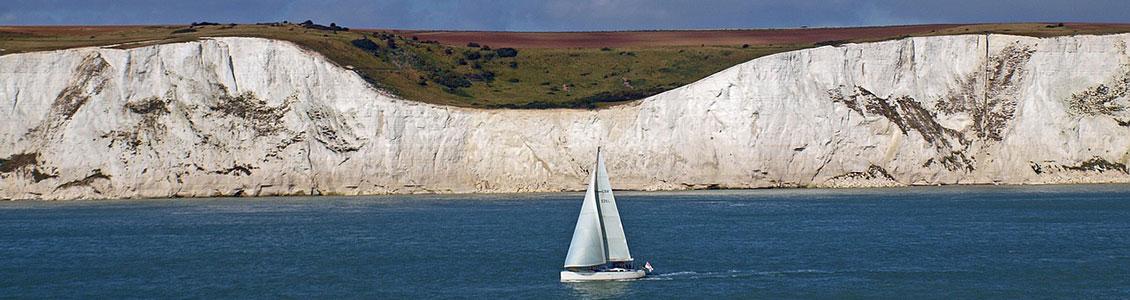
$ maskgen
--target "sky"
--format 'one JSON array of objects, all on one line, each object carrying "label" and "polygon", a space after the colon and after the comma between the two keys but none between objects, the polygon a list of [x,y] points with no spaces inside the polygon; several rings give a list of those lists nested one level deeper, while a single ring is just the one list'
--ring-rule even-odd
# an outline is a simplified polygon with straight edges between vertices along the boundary
[{"label": "sky", "polygon": [[305,0],[180,0],[168,1],[124,0],[0,0],[0,25],[73,25],[182,24],[204,21],[223,23],[245,23],[312,20],[322,24],[336,23],[341,26],[361,28],[523,31],[572,31],[753,28],[831,27],[939,23],[1054,22],[1089,22],[1130,23],[1130,0],[1085,0],[1063,1],[1039,0],[828,0],[656,0],[652,1],[636,0],[500,0],[496,1],[474,0],[338,0],[309,1]]}]

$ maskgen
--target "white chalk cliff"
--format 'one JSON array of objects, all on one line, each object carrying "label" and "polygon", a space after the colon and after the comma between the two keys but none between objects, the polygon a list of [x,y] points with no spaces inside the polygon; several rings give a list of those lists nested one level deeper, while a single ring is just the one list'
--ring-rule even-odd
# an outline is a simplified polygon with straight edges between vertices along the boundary
[{"label": "white chalk cliff", "polygon": [[250,38],[224,38],[130,49],[86,48],[0,56],[0,199],[58,199],[446,192],[523,192],[582,190],[597,146],[603,146],[617,188],[648,190],[796,186],[883,186],[935,184],[1130,182],[1126,165],[1130,159],[1130,59],[1126,48],[1130,35],[1031,38],[995,34],[916,38],[810,49],[767,56],[728,69],[694,83],[632,104],[601,110],[480,110],[437,106],[399,99],[374,89],[353,72],[287,42]]}]

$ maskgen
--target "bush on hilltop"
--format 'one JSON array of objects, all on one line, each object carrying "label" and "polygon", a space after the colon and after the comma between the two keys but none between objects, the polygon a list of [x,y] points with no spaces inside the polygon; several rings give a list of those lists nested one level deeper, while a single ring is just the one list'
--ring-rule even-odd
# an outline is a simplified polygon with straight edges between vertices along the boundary
[{"label": "bush on hilltop", "polygon": [[518,51],[516,49],[512,48],[500,48],[495,51],[498,57],[506,58],[504,57],[515,57],[518,55]]}]

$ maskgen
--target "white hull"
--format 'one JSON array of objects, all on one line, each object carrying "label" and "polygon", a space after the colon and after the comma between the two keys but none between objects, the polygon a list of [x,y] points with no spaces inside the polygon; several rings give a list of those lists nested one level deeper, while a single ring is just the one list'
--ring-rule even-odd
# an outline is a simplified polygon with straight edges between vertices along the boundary
[{"label": "white hull", "polygon": [[613,281],[638,279],[646,276],[646,272],[642,270],[630,270],[632,271],[612,272],[584,272],[562,271],[561,274],[561,281],[564,282],[599,281]]}]

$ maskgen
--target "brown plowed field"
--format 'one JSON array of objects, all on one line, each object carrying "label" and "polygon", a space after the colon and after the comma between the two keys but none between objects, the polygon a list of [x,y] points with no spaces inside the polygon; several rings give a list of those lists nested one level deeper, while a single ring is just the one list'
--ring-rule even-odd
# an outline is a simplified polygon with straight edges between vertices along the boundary
[{"label": "brown plowed field", "polygon": [[583,32],[500,32],[478,31],[417,31],[403,30],[393,31],[398,34],[417,37],[421,40],[433,40],[444,44],[463,45],[472,42],[497,47],[530,48],[572,48],[631,47],[726,45],[805,44],[837,40],[879,39],[909,35],[921,35],[963,25],[911,25],[905,26],[841,28],[783,29],[715,30],[657,31]]},{"label": "brown plowed field", "polygon": [[810,44],[823,42],[844,41],[857,42],[889,39],[905,36],[920,36],[979,33],[991,33],[1036,36],[1057,36],[1077,34],[1104,34],[1130,32],[1130,24],[1067,23],[1060,26],[1056,23],[1016,23],[1012,24],[941,24],[871,27],[776,29],[704,30],[592,32],[515,32],[392,30],[398,34],[417,37],[421,40],[432,40],[451,45],[463,45],[472,42],[495,47],[534,48],[595,48],[718,45],[752,45]]}]

